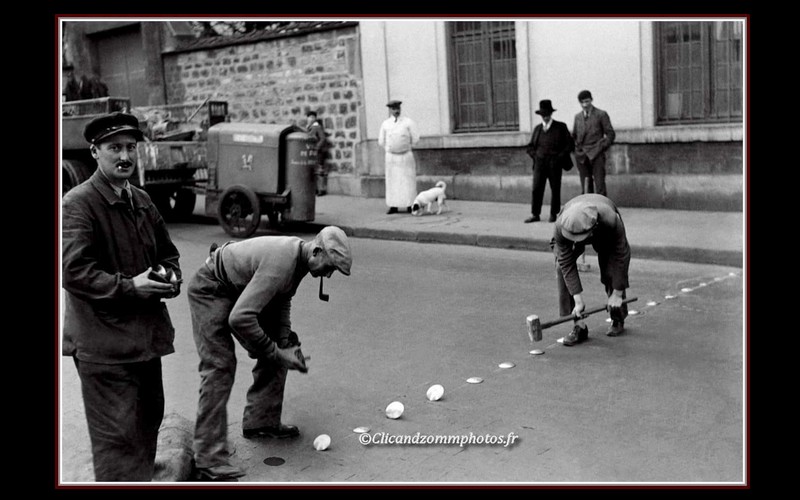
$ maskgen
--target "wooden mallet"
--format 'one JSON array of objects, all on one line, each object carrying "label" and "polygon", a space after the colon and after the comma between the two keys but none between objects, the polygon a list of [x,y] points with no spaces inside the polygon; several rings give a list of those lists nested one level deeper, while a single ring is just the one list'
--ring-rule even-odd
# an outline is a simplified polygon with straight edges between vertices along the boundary
[{"label": "wooden mallet", "polygon": [[[536,315],[531,315],[526,318],[528,336],[531,342],[542,340],[542,330],[568,321],[585,318],[594,313],[607,310],[607,306],[606,305],[587,310],[584,310],[580,317],[573,315],[564,316],[552,321],[541,323],[539,317]],[[622,304],[627,304],[636,301],[637,297],[622,300]]]}]

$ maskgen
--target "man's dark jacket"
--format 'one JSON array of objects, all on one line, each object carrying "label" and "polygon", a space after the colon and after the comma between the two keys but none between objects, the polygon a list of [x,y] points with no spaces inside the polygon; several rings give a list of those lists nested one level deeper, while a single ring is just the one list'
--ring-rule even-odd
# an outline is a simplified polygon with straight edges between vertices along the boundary
[{"label": "man's dark jacket", "polygon": [[159,264],[181,276],[178,251],[170,238],[164,221],[148,194],[135,186],[131,186],[133,208],[129,207],[114,191],[103,173],[98,168],[90,179],[69,191],[62,200],[62,285],[65,290],[65,305],[62,354],[88,362],[113,364],[145,361],[174,352],[174,329],[164,303],[159,298],[143,299],[135,296],[133,277],[142,273],[149,267],[156,268]]},{"label": "man's dark jacket", "polygon": [[[574,143],[571,135],[565,123],[554,120],[552,120],[547,134],[554,134],[557,136],[553,142],[557,144],[555,158],[556,164],[562,169],[566,171],[571,169],[573,165],[570,154],[574,149]],[[525,152],[534,160],[534,168],[537,161],[543,161],[546,157],[539,147],[539,141],[542,133],[546,133],[543,130],[543,124],[540,123],[535,127],[530,141]]]}]

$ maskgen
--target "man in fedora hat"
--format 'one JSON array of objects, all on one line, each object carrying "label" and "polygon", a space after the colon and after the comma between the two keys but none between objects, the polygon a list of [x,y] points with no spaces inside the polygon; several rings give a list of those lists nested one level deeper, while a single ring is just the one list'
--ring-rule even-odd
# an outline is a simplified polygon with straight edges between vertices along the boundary
[{"label": "man in fedora hat", "polygon": [[575,144],[575,156],[581,184],[581,193],[595,193],[606,196],[606,151],[613,143],[615,139],[615,133],[607,111],[594,107],[592,93],[588,90],[582,90],[578,95],[578,100],[583,110],[575,115],[572,133]]},{"label": "man in fedora hat", "polygon": [[[181,275],[178,251],[171,239],[164,221],[147,193],[129,182],[136,168],[136,145],[143,137],[137,118],[124,112],[98,116],[85,126],[84,135],[98,168],[89,179],[65,194],[62,203],[62,265],[65,302],[62,354],[72,357],[79,375],[91,443],[95,480],[99,482],[116,481],[150,481],[153,477],[158,432],[164,413],[164,394],[162,382],[161,357],[173,352],[174,330],[164,300],[178,295]],[[150,272],[164,269],[160,276]]]},{"label": "man in fedora hat", "polygon": [[[604,286],[608,297],[607,306],[612,323],[607,332],[607,336],[618,336],[624,332],[624,321],[627,316],[627,305],[622,303],[626,296],[626,290],[629,286],[628,275],[631,253],[622,218],[615,204],[607,197],[597,194],[582,194],[568,201],[556,219],[551,246],[555,254],[560,316],[574,315],[578,317],[586,309],[581,295],[583,291],[577,267],[577,258],[584,253],[586,245],[591,244],[597,254],[601,282]],[[563,345],[570,346],[588,340],[588,328],[582,319],[574,322],[573,330],[563,339]]]},{"label": "man in fedora hat", "polygon": [[562,170],[568,170],[573,166],[570,154],[574,147],[574,143],[565,123],[553,120],[552,115],[554,111],[551,100],[541,100],[539,109],[534,112],[542,117],[542,122],[535,127],[530,141],[527,147],[527,153],[533,160],[533,178],[531,214],[524,222],[529,223],[540,221],[540,216],[546,184],[549,180],[551,191],[550,216],[549,222],[554,222],[560,209],[560,197]]},{"label": "man in fedora hat", "polygon": [[387,214],[397,214],[399,207],[410,214],[412,204],[417,195],[416,180],[416,164],[412,148],[419,140],[419,136],[415,122],[409,118],[400,116],[402,102],[398,100],[392,100],[387,103],[390,115],[382,124],[379,134],[378,142],[385,150],[385,194],[386,204],[389,208]]},{"label": "man in fedora hat", "polygon": [[[305,275],[329,279],[335,270],[349,277],[352,261],[348,239],[343,230],[334,226],[326,226],[310,241],[291,236],[265,236],[226,243],[219,247],[213,245],[208,257],[189,283],[188,294],[195,343],[200,360],[199,368],[201,379],[194,440],[194,456],[196,468],[202,480],[229,481],[244,475],[244,471],[231,464],[227,441],[228,421],[226,408],[234,382],[237,364],[234,339],[257,361],[252,371],[253,381],[248,390],[242,421],[242,433],[245,438],[294,438],[300,435],[299,428],[281,421],[287,370],[307,371],[305,358],[299,348],[300,341],[291,324],[292,299]],[[324,299],[320,282],[320,298]]]}]

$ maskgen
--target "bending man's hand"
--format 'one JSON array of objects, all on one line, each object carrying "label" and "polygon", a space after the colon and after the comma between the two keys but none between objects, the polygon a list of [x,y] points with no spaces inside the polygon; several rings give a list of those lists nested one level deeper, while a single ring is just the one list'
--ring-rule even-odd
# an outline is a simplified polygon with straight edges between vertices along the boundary
[{"label": "bending man's hand", "polygon": [[575,302],[575,305],[572,311],[573,316],[576,318],[580,318],[582,314],[585,309],[585,305],[580,294],[575,294],[573,298]]},{"label": "bending man's hand", "polygon": [[623,290],[614,290],[608,299],[607,304],[607,308],[610,313],[613,310],[618,310],[621,308],[623,300]]},{"label": "bending man's hand", "polygon": [[274,361],[279,365],[289,370],[297,370],[303,373],[307,373],[308,369],[305,362],[305,358],[302,352],[298,346],[283,349],[276,346],[270,357]]}]

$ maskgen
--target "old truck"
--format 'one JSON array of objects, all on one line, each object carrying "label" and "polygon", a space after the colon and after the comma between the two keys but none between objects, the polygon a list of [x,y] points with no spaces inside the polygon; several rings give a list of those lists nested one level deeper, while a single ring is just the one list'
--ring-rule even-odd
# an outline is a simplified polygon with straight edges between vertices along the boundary
[{"label": "old truck", "polygon": [[138,117],[146,140],[137,143],[137,168],[131,182],[147,191],[164,217],[170,220],[179,220],[187,217],[193,213],[197,195],[204,192],[208,177],[207,156],[207,132],[210,127],[227,119],[227,102],[205,100],[200,106],[195,103],[188,104],[131,108],[129,99],[116,97],[100,98],[62,103],[61,149],[62,153],[62,194],[90,177],[96,167],[83,134],[84,126],[98,115],[116,111],[130,112]]}]

